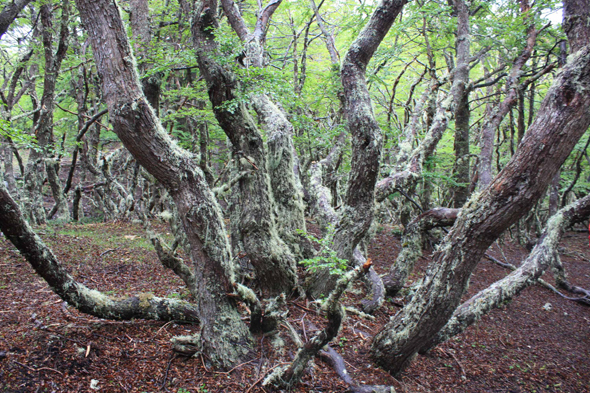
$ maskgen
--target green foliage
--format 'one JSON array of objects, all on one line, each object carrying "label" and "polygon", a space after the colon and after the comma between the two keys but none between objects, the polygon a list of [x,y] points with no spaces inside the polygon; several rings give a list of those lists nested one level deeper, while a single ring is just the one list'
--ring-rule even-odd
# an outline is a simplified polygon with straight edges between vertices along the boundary
[{"label": "green foliage", "polygon": [[318,238],[301,230],[296,231],[308,240],[320,246],[316,256],[314,258],[301,260],[299,263],[305,266],[309,273],[314,273],[319,270],[328,269],[332,275],[337,275],[339,276],[345,273],[347,266],[346,260],[337,257],[336,251],[331,248],[332,241],[334,230],[333,226],[328,226],[326,237]]},{"label": "green foliage", "polygon": [[9,122],[0,118],[0,139],[5,138],[9,138],[16,144],[18,148],[31,148],[38,149],[38,145],[35,137],[31,135],[25,133],[21,130],[15,127]]}]

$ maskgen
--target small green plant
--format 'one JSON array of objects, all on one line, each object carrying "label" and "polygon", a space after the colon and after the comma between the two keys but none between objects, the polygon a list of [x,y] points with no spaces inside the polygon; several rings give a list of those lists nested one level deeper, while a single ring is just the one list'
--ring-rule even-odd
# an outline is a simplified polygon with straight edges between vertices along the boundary
[{"label": "small green plant", "polygon": [[348,339],[345,337],[341,337],[340,340],[339,345],[342,349],[345,345],[347,341],[348,343]]},{"label": "small green plant", "polygon": [[329,226],[326,235],[322,238],[318,238],[301,230],[297,230],[298,233],[310,241],[319,245],[320,247],[315,258],[301,260],[300,263],[304,265],[309,272],[314,273],[319,270],[327,268],[332,275],[341,275],[346,271],[347,265],[346,260],[337,257],[337,252],[330,247],[332,242],[334,229],[333,226]]}]

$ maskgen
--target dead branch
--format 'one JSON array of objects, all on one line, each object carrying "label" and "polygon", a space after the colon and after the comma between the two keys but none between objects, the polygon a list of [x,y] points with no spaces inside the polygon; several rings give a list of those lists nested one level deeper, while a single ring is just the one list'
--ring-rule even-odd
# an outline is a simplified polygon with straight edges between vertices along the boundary
[{"label": "dead branch", "polygon": [[288,388],[293,386],[299,382],[304,371],[309,361],[318,354],[318,352],[338,334],[344,315],[339,299],[342,295],[350,283],[362,275],[367,273],[371,265],[370,259],[364,265],[348,272],[337,281],[335,289],[331,293],[322,308],[327,312],[328,323],[325,328],[318,333],[299,350],[294,360],[289,366],[280,368],[266,377],[263,385],[267,385],[272,384]]}]

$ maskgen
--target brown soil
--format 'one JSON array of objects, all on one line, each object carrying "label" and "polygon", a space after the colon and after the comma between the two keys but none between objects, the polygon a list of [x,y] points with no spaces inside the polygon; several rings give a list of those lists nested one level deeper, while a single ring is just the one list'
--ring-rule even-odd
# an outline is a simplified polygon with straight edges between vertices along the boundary
[{"label": "brown soil", "polygon": [[[172,336],[194,332],[197,326],[145,321],[116,322],[97,319],[77,312],[58,298],[5,239],[0,237],[0,391],[17,392],[93,392],[92,380],[98,381],[97,387],[103,392],[263,392],[259,381],[273,366],[291,359],[296,349],[286,330],[282,328],[280,335],[285,345],[278,347],[271,337],[257,336],[256,352],[251,361],[228,372],[215,372],[202,357],[186,358],[174,356],[169,340]],[[389,385],[402,392],[590,392],[590,309],[536,286],[526,290],[511,302],[485,316],[478,324],[424,356],[419,356],[409,369],[396,379],[374,365],[369,357],[370,339],[399,308],[402,298],[389,300],[372,321],[349,314],[337,339],[330,345],[344,357],[352,378],[359,383]],[[160,265],[154,252],[137,240],[145,235],[139,226],[127,223],[50,226],[39,229],[41,235],[77,279],[90,287],[118,295],[148,292],[161,296],[188,297],[179,279]],[[586,233],[570,232],[561,243],[562,260],[573,282],[581,287],[590,288],[590,252]],[[318,359],[295,392],[345,392],[347,387],[327,364]],[[303,338],[313,335],[312,326],[323,327],[324,320],[316,314],[314,303],[298,300],[289,303],[289,322]],[[377,236],[370,253],[378,272],[384,273],[399,251],[399,238],[386,229]],[[480,263],[471,280],[470,295],[507,274],[505,269],[485,260]],[[527,254],[525,249],[507,242],[500,247],[496,244],[490,252],[496,258],[518,264]],[[360,282],[346,296],[345,305],[356,306],[363,295]],[[423,269],[429,258],[422,258],[418,270]],[[549,311],[542,308],[548,303],[552,306]],[[90,235],[94,230],[101,241]]]}]

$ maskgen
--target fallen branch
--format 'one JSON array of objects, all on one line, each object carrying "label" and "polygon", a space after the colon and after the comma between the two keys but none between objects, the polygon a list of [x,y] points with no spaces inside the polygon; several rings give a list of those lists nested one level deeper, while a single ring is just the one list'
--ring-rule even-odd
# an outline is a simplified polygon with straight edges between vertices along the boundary
[{"label": "fallen branch", "polygon": [[290,388],[299,382],[308,363],[327,344],[337,335],[340,329],[344,313],[339,300],[342,295],[350,283],[362,275],[367,273],[371,265],[370,259],[365,264],[348,272],[337,281],[335,289],[333,290],[322,308],[327,312],[328,323],[326,327],[318,333],[301,348],[299,350],[293,362],[287,367],[281,367],[266,377],[262,385],[264,386],[271,384],[283,387]]},{"label": "fallen branch", "polygon": [[80,311],[101,318],[119,320],[142,319],[161,320],[165,321],[174,320],[190,322],[198,322],[198,309],[190,303],[174,299],[159,298],[150,294],[142,294],[121,299],[114,299],[101,292],[89,288],[75,280],[58,261],[56,257],[31,228],[25,220],[18,206],[11,197],[0,181],[0,229],[28,261],[34,269],[49,285],[53,291],[65,301]]},{"label": "fallen branch", "polygon": [[391,386],[379,385],[358,385],[351,377],[345,366],[345,362],[341,355],[332,348],[328,346],[326,350],[320,352],[319,357],[333,368],[336,373],[349,387],[348,393],[395,393],[395,389]]}]

